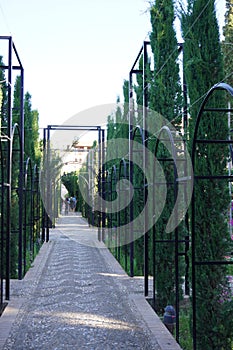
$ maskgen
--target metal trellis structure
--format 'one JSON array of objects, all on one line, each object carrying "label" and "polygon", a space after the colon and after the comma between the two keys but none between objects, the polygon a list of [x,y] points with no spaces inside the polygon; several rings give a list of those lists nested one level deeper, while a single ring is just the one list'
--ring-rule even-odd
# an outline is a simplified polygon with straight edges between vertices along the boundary
[{"label": "metal trellis structure", "polygon": [[[228,187],[228,183],[233,181],[233,174],[227,174],[227,156],[230,157],[230,146],[232,143],[231,135],[224,139],[219,139],[220,130],[214,129],[214,135],[206,133],[204,135],[201,128],[201,123],[204,119],[207,123],[211,123],[212,119],[218,117],[223,121],[225,117],[225,125],[227,125],[227,120],[229,113],[233,113],[233,109],[226,103],[233,98],[233,88],[224,83],[219,83],[212,87],[208,92],[205,97],[198,114],[194,132],[192,151],[192,160],[194,175],[194,189],[192,199],[192,220],[191,224],[192,240],[192,287],[193,331],[193,349],[197,350],[197,341],[199,336],[197,332],[197,312],[205,312],[205,310],[198,310],[198,295],[201,291],[197,289],[197,273],[200,269],[233,264],[233,261],[227,261],[223,255],[221,260],[215,256],[210,259],[207,254],[205,259],[200,260],[197,256],[197,230],[198,225],[197,218],[197,204],[196,200],[197,194],[197,184],[203,184],[206,182],[212,184],[216,187],[220,184],[226,183],[226,190]],[[208,147],[215,147],[216,153],[219,149],[223,157],[221,158],[215,159],[215,163],[218,159],[218,172],[216,173],[214,168],[209,166]],[[224,91],[228,97],[224,99],[226,107],[216,105],[214,98],[216,94]],[[201,171],[197,166],[197,158],[201,156],[202,154],[202,161],[205,165]],[[215,203],[208,203],[208,206],[214,210]],[[208,119],[206,119],[206,115],[208,112]],[[231,250],[228,254],[232,254]],[[222,159],[226,160],[224,163]]]}]

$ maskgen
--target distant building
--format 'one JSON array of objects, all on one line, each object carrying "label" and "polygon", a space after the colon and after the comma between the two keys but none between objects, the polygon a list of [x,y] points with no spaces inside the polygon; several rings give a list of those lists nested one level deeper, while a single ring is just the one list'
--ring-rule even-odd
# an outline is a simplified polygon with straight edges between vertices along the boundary
[{"label": "distant building", "polygon": [[63,158],[63,165],[62,172],[68,173],[80,170],[82,166],[86,161],[86,156],[87,158],[88,153],[92,146],[88,145],[80,145],[76,143],[77,144],[73,143],[72,147],[67,146],[67,152],[66,150],[65,155]]}]

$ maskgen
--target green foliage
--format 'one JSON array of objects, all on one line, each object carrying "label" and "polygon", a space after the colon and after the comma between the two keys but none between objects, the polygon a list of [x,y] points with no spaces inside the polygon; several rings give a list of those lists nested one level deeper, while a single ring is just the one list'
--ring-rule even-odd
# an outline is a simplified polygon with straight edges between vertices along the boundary
[{"label": "green foliage", "polygon": [[[184,47],[184,66],[190,100],[190,109],[191,117],[189,131],[191,148],[193,134],[199,109],[204,96],[211,87],[224,77],[222,57],[220,47],[219,34],[216,16],[214,0],[208,2],[201,0],[189,0],[188,5],[188,11],[182,15],[182,29],[185,40]],[[232,309],[231,302],[221,302],[222,293],[228,289],[226,279],[227,269],[224,265],[196,266],[197,323],[197,349],[225,349],[231,349],[231,341],[233,334],[228,313]],[[227,210],[230,200],[229,195],[228,182],[211,179],[209,180],[195,181],[195,256],[197,261],[222,261],[229,251],[229,236],[227,222]],[[224,175],[226,171],[228,152],[228,147],[214,144],[199,144],[195,152],[195,175]],[[216,140],[228,138],[228,124],[227,115],[220,116],[210,112],[205,112],[200,122],[197,137],[199,139]],[[226,97],[220,92],[212,97],[209,106],[225,107]]]},{"label": "green foliage", "polygon": [[191,115],[189,131],[191,141],[196,119],[202,100],[203,96],[213,85],[222,80],[224,76],[220,42],[218,25],[216,15],[214,0],[208,1],[208,5],[205,0],[189,0],[187,12],[183,11],[181,18],[181,23],[184,40],[184,71],[186,79],[190,101],[190,113]]},{"label": "green foliage", "polygon": [[[19,170],[20,152],[19,154],[20,146],[20,142],[19,140],[20,136],[17,128],[15,130],[13,141],[12,166],[12,175],[11,182],[12,186],[11,197],[11,235],[10,239],[11,243],[11,250],[10,248],[11,256],[11,261],[10,259],[11,268],[10,269],[12,278],[16,278],[17,274],[18,262],[18,247],[19,225],[19,198],[18,194],[19,182]],[[18,76],[15,83],[14,93],[13,108],[12,116],[13,120],[13,126],[15,123],[19,124],[20,106],[20,79]]]},{"label": "green foliage", "polygon": [[[7,99],[7,87],[5,75],[5,71],[1,69],[0,72],[0,118],[1,122],[0,126],[3,127],[6,125],[6,117]],[[4,57],[0,56],[0,65],[4,65],[3,58]],[[3,132],[3,130],[0,131]]]},{"label": "green foliage", "polygon": [[78,183],[78,176],[77,172],[71,172],[66,174],[66,173],[62,175],[61,180],[63,184],[66,188],[68,192],[69,197],[72,196],[72,197],[77,195]]},{"label": "green foliage", "polygon": [[[174,18],[174,5],[172,0],[158,0],[151,6],[150,13],[151,17],[152,31],[150,35],[151,45],[154,58],[154,70],[151,76],[149,99],[149,107],[163,116],[166,120],[171,121],[179,130],[181,121],[182,101],[181,85],[179,73],[178,57],[179,53],[175,30],[173,26]],[[175,248],[174,243],[166,243],[156,243],[156,288],[159,308],[163,309],[166,304],[175,304]],[[160,162],[164,172],[168,189],[165,206],[161,215],[154,228],[155,240],[174,240],[175,236],[174,232],[166,233],[166,226],[175,203],[174,170],[171,162]],[[163,159],[170,158],[171,156],[162,143],[160,143],[156,154],[156,158]],[[155,153],[155,139],[148,145]],[[181,237],[184,231],[181,224],[179,230],[179,234]],[[184,264],[180,258],[180,267]],[[182,275],[182,268],[179,274]],[[182,280],[179,281],[181,286]]]},{"label": "green foliage", "polygon": [[233,45],[233,1],[231,0],[226,0],[226,8],[227,10],[225,16],[225,25],[223,29],[224,39],[221,44],[223,53],[224,67],[225,77],[224,81],[230,85],[233,86],[233,78],[232,71],[233,59],[232,55]]},{"label": "green foliage", "polygon": [[[221,81],[224,76],[222,55],[214,0],[209,1],[201,0],[188,0],[187,9],[181,13],[182,30],[184,39],[184,70],[190,102],[189,112],[190,114],[188,140],[188,147],[192,149],[194,130],[198,113],[205,94],[215,84]],[[181,125],[181,115],[183,103],[178,62],[178,46],[173,24],[174,18],[174,1],[156,0],[150,9],[152,29],[150,37],[154,60],[153,74],[149,71],[150,65],[148,61],[149,107],[162,115],[179,129]],[[197,312],[197,323],[198,349],[224,350],[231,349],[232,337],[232,300],[228,298],[222,299],[223,295],[228,295],[229,291],[225,276],[233,270],[229,267],[211,264],[211,266],[196,266]],[[212,179],[207,181],[196,181],[195,186],[195,209],[196,257],[198,261],[218,260],[222,261],[231,250],[227,223],[227,210],[230,202],[228,186],[226,182]],[[156,245],[156,262],[158,267],[156,273],[156,285],[157,295],[161,308],[168,303],[174,304],[175,299],[174,286],[174,268],[175,252],[173,244],[167,244],[161,243]],[[199,144],[195,157],[195,167],[196,175],[226,175],[228,149],[221,145]],[[156,239],[163,240],[174,239],[174,232],[166,233],[166,225],[174,205],[175,194],[172,185],[174,179],[172,166],[167,163],[163,167],[168,186],[168,193],[164,210],[154,228]],[[228,139],[228,126],[226,116],[207,112],[201,120],[197,138],[214,139]],[[108,140],[127,135],[128,130],[122,128],[121,121],[128,119],[119,112],[108,117]],[[138,215],[143,207],[143,174],[135,167],[133,186],[137,189],[134,194],[134,216]],[[191,317],[188,313],[181,313],[181,340],[183,348],[188,350],[192,348],[191,329]],[[135,273],[142,274],[143,268],[143,237],[134,242],[134,263]],[[227,6],[226,25],[224,31],[226,41],[231,43],[232,29],[232,0],[227,0]],[[136,104],[141,105],[143,101],[143,81],[141,75],[137,75],[137,84],[133,87],[136,94]],[[210,106],[223,107],[227,97],[219,92],[218,97],[212,97]],[[118,149],[108,147],[107,150],[116,161],[108,164],[109,172],[119,159]],[[178,235],[181,240],[188,234],[186,225],[183,221],[178,227]],[[122,223],[121,214],[117,217],[113,214],[108,221],[113,227]],[[142,112],[139,107],[134,118],[134,125],[138,124],[142,127]],[[125,257],[123,249],[114,251],[122,265],[125,266]],[[168,153],[163,147],[159,147],[157,157],[162,158],[170,157]],[[227,75],[231,75],[232,68],[231,61],[225,59],[225,70]],[[128,88],[129,84],[126,80],[123,85],[125,101],[129,102]],[[183,258],[179,258],[180,276],[185,272]],[[149,141],[149,146],[152,151],[155,139]],[[227,59],[230,51],[224,51],[224,42],[222,48]],[[143,57],[141,57],[138,69],[142,69]],[[152,249],[152,237],[150,232],[149,243]],[[180,298],[182,281],[180,277]]]},{"label": "green foliage", "polygon": [[[122,162],[125,154],[127,160],[128,154],[128,148],[124,145],[128,143],[121,142],[121,139],[128,140],[129,135],[128,114],[128,97],[128,81],[124,81],[123,91],[126,100],[122,108],[118,101],[116,109],[112,114],[108,116],[107,133],[107,145],[105,169],[107,176],[107,187],[106,198],[109,202],[114,201],[117,197],[117,183],[119,179],[124,177],[125,166],[127,167],[126,176],[128,179],[128,165],[126,165],[127,161],[123,164]],[[114,232],[118,232],[120,229],[120,225],[129,223],[129,207],[123,203],[127,202],[127,194],[119,196],[119,200],[123,202],[121,204],[124,209],[118,212],[107,213],[107,226],[111,229],[107,231],[110,233],[106,240],[111,241],[116,240],[118,236]],[[122,238],[125,235],[121,233]]]},{"label": "green foliage", "polygon": [[180,344],[183,350],[193,350],[193,345],[192,336],[190,328],[191,321],[190,308],[185,308],[187,309],[180,310]]},{"label": "green foliage", "polygon": [[26,157],[30,157],[32,161],[39,165],[41,160],[41,154],[39,140],[39,114],[37,110],[32,110],[31,107],[31,96],[28,92],[25,94],[24,103],[24,115],[25,123],[24,121],[25,143],[25,155]]},{"label": "green foliage", "polygon": [[150,35],[151,45],[154,57],[154,72],[152,76],[150,96],[150,108],[158,112],[170,121],[176,119],[175,125],[179,125],[181,120],[182,100],[178,60],[178,45],[175,31],[173,26],[174,18],[174,9],[173,0],[157,0],[151,7],[150,11],[151,19],[152,31]]},{"label": "green foliage", "polygon": [[[24,255],[22,263],[26,264],[24,273],[26,272],[34,256],[34,244],[37,244],[36,239],[33,235],[34,228],[31,227],[32,213],[32,198],[27,191],[24,191],[23,208],[19,208],[19,183],[20,169],[19,165],[20,159],[20,132],[18,128],[15,128],[13,140],[12,169],[12,176],[11,180],[12,184],[11,203],[11,235],[10,239],[11,243],[11,257],[10,261],[11,267],[11,277],[13,278],[17,277],[18,271],[18,259],[19,253],[18,249],[19,231],[19,219],[21,214],[24,221],[23,234],[26,238],[23,243],[23,255]],[[35,164],[39,165],[41,156],[39,145],[39,137],[38,112],[31,109],[31,95],[27,92],[24,97],[24,131],[25,135],[24,140],[24,159],[26,164],[28,158],[30,158],[27,171],[27,184],[23,184],[27,186],[27,190],[32,190],[31,184],[33,168]],[[15,81],[13,99],[13,106],[12,117],[13,125],[17,124],[21,125],[20,115],[21,97],[21,78],[18,76]]]}]

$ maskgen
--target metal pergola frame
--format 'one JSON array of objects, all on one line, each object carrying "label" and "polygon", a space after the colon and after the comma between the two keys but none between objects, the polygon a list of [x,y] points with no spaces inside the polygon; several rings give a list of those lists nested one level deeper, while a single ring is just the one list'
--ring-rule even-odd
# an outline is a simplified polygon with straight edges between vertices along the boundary
[{"label": "metal pergola frame", "polygon": [[[122,179],[127,180],[129,180],[129,161],[123,158],[120,161],[119,165],[119,169],[118,180],[121,181]],[[127,224],[127,223],[129,216],[129,211],[130,210],[126,209],[128,187],[127,189],[123,188],[120,187],[119,192],[120,190],[119,196],[124,199],[123,200],[124,213],[123,218],[123,225]],[[129,270],[128,269],[128,247],[129,249],[129,256],[130,260],[132,260],[131,256],[132,252],[130,248],[130,243],[128,243],[128,238],[129,237],[125,236],[125,243],[122,248],[123,249],[124,259],[125,271]],[[118,221],[121,225],[121,212],[122,211],[118,210]],[[119,245],[118,248],[118,261],[120,261],[120,251],[121,245]],[[125,232],[125,235],[128,235],[128,232]],[[119,224],[119,230],[121,226]],[[120,232],[119,231],[119,236],[120,236]]]},{"label": "metal pergola frame", "polygon": [[[192,305],[193,313],[192,317],[193,339],[193,349],[196,350],[197,348],[197,318],[196,320],[197,312],[197,292],[196,285],[197,281],[196,276],[196,272],[197,268],[201,266],[222,265],[228,265],[233,264],[233,261],[221,260],[211,260],[198,261],[196,257],[196,218],[195,195],[195,183],[198,181],[209,180],[213,179],[217,181],[221,181],[225,180],[229,182],[233,182],[233,174],[225,175],[213,174],[209,175],[201,174],[196,174],[196,163],[195,159],[198,145],[203,144],[216,145],[225,145],[229,148],[232,144],[232,139],[226,139],[222,140],[218,139],[198,139],[198,133],[200,125],[200,122],[205,112],[218,113],[228,113],[233,112],[233,109],[229,107],[226,108],[209,107],[208,104],[209,101],[216,91],[220,90],[224,91],[228,94],[229,98],[233,98],[233,88],[225,83],[218,83],[211,88],[206,95],[201,105],[197,118],[194,133],[192,148],[192,161],[194,176],[194,186],[192,200],[191,204],[192,210],[191,222],[192,242]],[[230,148],[229,151],[230,154]]]},{"label": "metal pergola frame", "polygon": [[[44,128],[43,139],[44,165],[44,170],[42,170],[47,172],[46,177],[46,184],[44,184],[44,198],[46,202],[46,207],[49,208],[52,200],[51,175],[50,171],[50,167],[45,164],[49,164],[51,147],[50,148],[51,131],[55,131],[59,130],[64,131],[98,131],[98,151],[99,155],[98,160],[98,167],[99,171],[98,176],[98,190],[99,194],[103,199],[104,195],[104,161],[105,151],[104,147],[105,137],[105,130],[98,125],[94,126],[80,125],[63,125],[48,125],[47,128]],[[52,219],[50,214],[44,208],[43,217],[43,221],[42,234],[43,238],[47,243],[49,240],[49,229],[56,224]],[[101,208],[98,218],[98,238],[101,242],[104,238],[104,231],[106,222],[106,218],[104,208]]]},{"label": "metal pergola frame", "polygon": [[[145,169],[145,147],[141,150],[135,150],[134,147],[137,143],[137,142],[141,144],[141,145],[145,145],[145,134],[142,128],[138,125],[132,129],[132,133],[131,137],[132,143],[130,141],[130,160],[129,164],[130,174],[130,181],[133,185],[134,181],[134,153],[138,154],[139,151],[143,159],[143,169]],[[148,212],[145,209],[144,222],[144,280],[144,292],[145,296],[148,296],[148,230],[146,230],[146,224]],[[130,227],[131,233],[130,231],[131,236],[130,243],[130,276],[133,277],[134,275],[134,242],[135,238],[134,234],[135,232],[135,228],[133,224],[134,218],[134,199],[132,198],[130,205]],[[146,183],[145,170],[144,172],[143,183],[142,187],[138,188],[134,186],[134,190],[143,192],[143,201],[145,207],[146,199],[145,193],[146,191]],[[134,196],[130,192],[130,198]],[[133,141],[138,140],[134,143]]]},{"label": "metal pergola frame", "polygon": [[[143,44],[129,73],[129,140],[132,141],[133,140],[134,130],[133,119],[134,115],[133,104],[133,74],[142,74],[143,78],[143,142],[144,150],[143,154],[144,170],[146,165],[146,154],[145,149],[147,146],[148,141],[147,120],[148,98],[148,79],[147,75],[148,53],[148,47],[151,43],[148,41],[144,41]],[[148,297],[148,288],[149,290],[148,281],[148,230],[147,223],[148,221],[146,216],[148,215],[147,210],[145,210],[144,244],[144,295]],[[129,142],[129,152],[130,182],[133,183],[133,168],[132,163],[133,155],[132,142]],[[141,55],[143,55],[143,69],[137,69],[135,68],[138,63],[140,59]],[[133,204],[130,207],[130,217],[133,221]],[[133,262],[131,261],[130,275],[133,276],[134,275],[133,266]],[[133,241],[131,245],[132,253],[132,257],[134,253]],[[146,186],[146,177],[144,177],[144,186]],[[133,230],[133,227],[130,228]],[[144,200],[145,203],[145,197]]]},{"label": "metal pergola frame", "polygon": [[[24,273],[22,267],[23,254],[24,236],[24,222],[23,213],[25,208],[24,205],[25,204],[24,199],[24,167],[21,171],[21,166],[24,166],[24,162],[22,150],[23,145],[22,142],[22,128],[17,123],[13,125],[11,137],[11,167],[13,172],[13,164],[14,156],[18,155],[19,159],[18,164],[20,170],[17,184],[14,188],[11,182],[11,198],[13,190],[18,194],[19,202],[18,223],[18,227],[15,233],[18,234],[18,278],[22,280]],[[18,139],[17,146],[14,145]],[[13,232],[11,226],[11,235]]]},{"label": "metal pergola frame", "polygon": [[[7,80],[7,97],[8,101],[7,108],[7,127],[5,136],[1,133],[1,143],[3,140],[7,142],[6,153],[6,176],[4,180],[4,188],[3,195],[6,200],[6,206],[7,218],[4,218],[1,225],[1,232],[3,233],[1,245],[5,245],[6,259],[5,263],[6,267],[5,276],[5,299],[10,300],[10,247],[11,225],[11,185],[12,163],[12,112],[12,83],[13,85],[12,76],[13,70],[19,70],[20,72],[20,123],[19,122],[21,148],[20,149],[20,162],[19,166],[20,170],[19,181],[19,208],[22,207],[23,199],[23,166],[24,144],[24,69],[11,36],[0,36],[0,40],[7,41],[8,43],[8,61],[7,65],[1,65],[0,69],[8,71]],[[21,213],[19,209],[19,256],[22,252],[20,248],[22,241],[22,234],[23,230]],[[15,57],[18,65],[13,65],[13,54]],[[19,278],[21,278],[20,271],[19,272]],[[1,285],[2,283],[2,276],[1,278]],[[3,272],[1,271],[1,276]]]},{"label": "metal pergola frame", "polygon": [[[186,236],[181,238],[179,233],[181,225],[179,223],[176,203],[179,187],[186,184],[187,179],[184,178],[180,179],[178,172],[178,162],[184,163],[184,169],[186,164],[186,159],[177,156],[177,152],[180,152],[175,145],[175,140],[171,130],[167,126],[163,126],[158,133],[157,139],[155,145],[154,153],[156,158],[160,164],[167,164],[172,166],[173,172],[173,181],[169,182],[165,181],[161,181],[153,183],[153,191],[157,187],[163,186],[173,189],[173,198],[174,202],[173,204],[175,220],[176,225],[172,233],[173,237],[169,239],[157,238],[156,235],[156,223],[153,227],[153,252],[152,256],[153,264],[153,295],[152,299],[154,309],[156,304],[156,247],[160,244],[174,245],[175,279],[174,277],[175,293],[176,326],[176,339],[179,344],[179,335],[180,331],[179,326],[179,317],[180,301],[179,290],[180,284],[179,280],[181,276],[179,267],[180,265],[179,259],[181,256],[185,256],[186,269],[185,270],[185,286],[189,286],[189,259],[188,255],[189,247],[189,240]],[[170,146],[169,148],[170,154],[167,156],[159,156],[158,152],[159,150],[159,145],[164,142],[168,142]],[[153,198],[153,212],[155,212],[156,201],[157,199],[154,193]],[[156,165],[153,169],[154,174],[153,178],[157,180],[156,171]],[[184,249],[180,250],[180,244],[184,245]],[[189,293],[189,288],[185,288],[185,293]]]},{"label": "metal pergola frame", "polygon": [[[110,176],[110,189],[111,193],[110,194],[110,198],[111,202],[116,199],[117,194],[116,190],[116,186],[118,177],[118,170],[116,165],[113,165],[111,169]],[[113,238],[117,233],[117,228],[113,224],[114,221],[117,221],[117,213],[115,213],[111,212],[110,215],[111,233],[111,243]],[[115,258],[117,255],[117,246],[115,249]]]},{"label": "metal pergola frame", "polygon": [[[142,75],[143,79],[143,99],[142,103],[143,111],[143,119],[142,123],[143,137],[143,144],[144,148],[143,157],[144,169],[146,168],[147,160],[147,153],[145,150],[148,146],[148,127],[147,123],[148,105],[148,77],[147,73],[148,55],[148,46],[150,46],[150,41],[144,41],[142,46],[135,60],[129,73],[129,140],[133,140],[133,128],[134,130],[133,121],[134,114],[133,93],[133,76],[138,74]],[[148,222],[147,217],[148,213],[145,209],[144,246],[144,255],[145,259],[144,264],[144,295],[148,297],[149,285],[149,281],[148,276],[149,272],[148,259],[149,254],[148,247]],[[185,139],[187,135],[187,126],[188,122],[187,111],[187,89],[184,71],[182,72],[183,86],[184,105],[183,114],[183,122]],[[136,67],[142,55],[143,55],[143,65],[142,69],[136,69]],[[133,156],[131,143],[130,141],[129,154],[129,158],[130,164],[132,164],[131,160]],[[183,53],[183,44],[179,43],[177,48],[179,53]],[[132,165],[130,165],[130,178],[131,184],[133,179],[133,172]],[[147,187],[146,180],[146,175],[144,178],[144,186]],[[133,209],[131,207],[131,216],[133,215],[132,213]],[[146,193],[144,190],[144,196]]]},{"label": "metal pergola frame", "polygon": [[[6,42],[7,48],[7,64],[0,65],[0,69],[7,73],[5,84],[7,98],[6,103],[6,108],[4,111],[4,119],[2,120],[0,140],[0,153],[1,157],[0,161],[1,177],[1,204],[0,208],[1,212],[1,233],[0,248],[1,252],[0,273],[0,315],[5,305],[4,300],[10,300],[10,280],[12,272],[10,263],[11,249],[11,240],[12,234],[17,234],[18,238],[17,240],[18,268],[18,279],[22,279],[26,271],[25,265],[23,262],[25,254],[25,228],[28,224],[33,229],[38,230],[40,218],[39,205],[40,200],[38,168],[33,174],[31,172],[31,181],[30,189],[28,189],[25,180],[27,176],[24,166],[24,73],[24,69],[15,45],[11,36],[0,36],[0,41]],[[13,84],[14,86],[13,74],[14,70],[19,72],[20,81],[19,122],[14,124],[12,119],[13,115]],[[25,217],[26,213],[25,200],[26,190],[32,196],[36,198],[37,206],[35,217],[32,217],[32,210],[30,214],[29,222],[25,224]],[[15,227],[15,232],[12,231],[12,190],[17,197],[18,208],[17,221]],[[13,187],[12,178],[13,160],[18,171],[18,177]]]}]

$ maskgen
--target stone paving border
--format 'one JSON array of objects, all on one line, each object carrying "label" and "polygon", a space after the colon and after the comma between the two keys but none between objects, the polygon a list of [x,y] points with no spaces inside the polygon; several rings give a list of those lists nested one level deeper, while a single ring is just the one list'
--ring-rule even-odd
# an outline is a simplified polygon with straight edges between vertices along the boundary
[{"label": "stone paving border", "polygon": [[48,243],[44,243],[34,261],[31,267],[26,274],[23,280],[11,280],[11,296],[5,309],[0,319],[0,350],[2,350],[11,330],[11,328],[18,314],[20,309],[26,300],[26,296],[20,297],[17,291],[20,289],[28,289],[28,295],[30,295],[33,289],[35,289],[39,279],[42,273],[50,252],[53,244],[52,240]]},{"label": "stone paving border", "polygon": [[[115,275],[116,281],[119,287],[123,291],[127,291],[132,308],[141,319],[142,326],[149,332],[152,341],[158,344],[162,350],[181,350],[181,348],[153,310],[143,295],[142,290],[142,284],[138,278],[131,278],[127,275],[118,262],[109,251],[108,249],[100,249],[100,253],[108,266]],[[24,303],[36,287],[45,267],[48,258],[53,245],[53,241],[49,241],[48,243],[44,243],[35,259],[32,267],[31,267],[22,281],[13,280],[11,283],[12,296],[0,319],[0,350],[2,350],[11,330],[11,328],[20,310]],[[96,246],[100,248],[104,248],[104,244],[101,242],[97,242]]]}]

